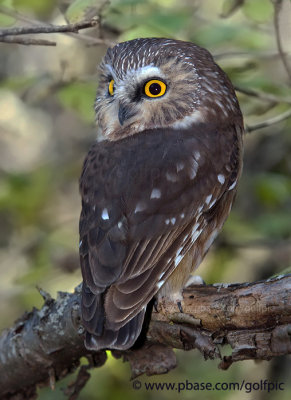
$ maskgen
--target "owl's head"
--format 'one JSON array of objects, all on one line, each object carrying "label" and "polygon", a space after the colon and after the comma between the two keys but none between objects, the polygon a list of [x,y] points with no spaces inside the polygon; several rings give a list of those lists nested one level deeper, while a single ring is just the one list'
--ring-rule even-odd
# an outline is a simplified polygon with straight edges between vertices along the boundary
[{"label": "owl's head", "polygon": [[227,118],[234,118],[240,114],[236,97],[232,86],[225,74],[217,65],[208,51],[192,43],[168,39],[154,38],[137,39],[119,44],[108,50],[100,66],[101,72],[99,86],[95,105],[96,119],[102,137],[112,140],[117,140],[121,138],[144,130],[165,127],[171,127],[175,129],[187,128],[195,123],[213,121],[222,121]]}]

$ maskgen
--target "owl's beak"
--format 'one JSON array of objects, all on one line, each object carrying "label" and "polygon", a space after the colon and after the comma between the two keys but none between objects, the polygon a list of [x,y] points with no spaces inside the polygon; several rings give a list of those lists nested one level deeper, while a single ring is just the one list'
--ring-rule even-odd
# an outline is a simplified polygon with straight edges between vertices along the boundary
[{"label": "owl's beak", "polygon": [[119,106],[118,116],[121,127],[123,125],[125,121],[129,119],[135,115],[135,111],[134,113],[130,106],[126,105],[125,105],[122,103],[120,103]]}]

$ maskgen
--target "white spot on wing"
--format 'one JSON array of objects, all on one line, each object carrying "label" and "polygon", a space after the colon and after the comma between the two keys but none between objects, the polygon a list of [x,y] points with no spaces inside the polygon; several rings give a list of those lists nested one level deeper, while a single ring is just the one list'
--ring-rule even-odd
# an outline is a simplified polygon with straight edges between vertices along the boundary
[{"label": "white spot on wing", "polygon": [[207,196],[205,200],[205,203],[208,205],[210,203],[212,196],[212,194],[211,194]]},{"label": "white spot on wing", "polygon": [[175,267],[177,267],[177,266],[180,262],[182,260],[183,256],[179,255],[175,258]]},{"label": "white spot on wing", "polygon": [[185,164],[183,162],[179,162],[176,164],[177,172],[178,172],[184,169]]},{"label": "white spot on wing", "polygon": [[152,199],[157,198],[157,199],[161,197],[161,192],[160,190],[155,188],[155,189],[152,190],[150,198]]},{"label": "white spot on wing", "polygon": [[210,208],[215,204],[217,199],[213,199],[211,203],[209,204],[209,208]]},{"label": "white spot on wing", "polygon": [[102,212],[102,216],[101,216],[103,220],[109,220],[109,217],[107,208],[104,208]]},{"label": "white spot on wing", "polygon": [[166,225],[169,225],[170,221],[170,219],[166,219],[165,222]]},{"label": "white spot on wing", "polygon": [[120,220],[118,223],[118,228],[121,229],[123,224],[122,223]]},{"label": "white spot on wing", "polygon": [[200,235],[202,231],[202,229],[197,229],[201,226],[200,225],[199,223],[196,223],[192,229],[192,238],[191,236],[192,242],[195,242]]},{"label": "white spot on wing", "polygon": [[184,212],[183,214],[182,212],[180,215],[181,218],[184,218],[185,216]]},{"label": "white spot on wing", "polygon": [[142,202],[138,202],[140,203],[137,203],[134,213],[136,213],[144,211],[146,208],[146,204]]},{"label": "white spot on wing", "polygon": [[199,151],[194,151],[194,157],[198,162],[200,158],[200,156],[201,156]]},{"label": "white spot on wing", "polygon": [[225,178],[223,174],[219,174],[217,177],[218,181],[222,184],[224,184],[225,180]]},{"label": "white spot on wing", "polygon": [[228,190],[230,191],[230,190],[234,189],[235,185],[236,187],[237,181],[237,180],[234,182],[233,183],[229,188]]},{"label": "white spot on wing", "polygon": [[190,178],[191,180],[194,179],[197,173],[197,172],[199,165],[197,161],[193,158],[192,158],[191,162],[192,166],[191,164],[190,174]]},{"label": "white spot on wing", "polygon": [[178,180],[178,179],[177,175],[173,174],[169,172],[167,172],[166,175],[166,179],[171,182],[177,182]]},{"label": "white spot on wing", "polygon": [[162,272],[159,278],[160,281],[163,276],[164,276],[165,272],[166,271]]},{"label": "white spot on wing", "polygon": [[79,243],[79,249],[82,245],[82,239]]},{"label": "white spot on wing", "polygon": [[177,254],[180,254],[182,252],[183,248],[184,247],[180,247],[177,252]]},{"label": "white spot on wing", "polygon": [[160,289],[162,285],[163,285],[165,281],[163,279],[161,282],[160,280],[157,284],[157,287]]},{"label": "white spot on wing", "polygon": [[174,225],[176,222],[176,218],[172,218],[171,221],[172,224]]},{"label": "white spot on wing", "polygon": [[204,245],[204,251],[207,251],[210,247],[213,242],[217,236],[218,235],[218,231],[216,228],[210,235]]}]

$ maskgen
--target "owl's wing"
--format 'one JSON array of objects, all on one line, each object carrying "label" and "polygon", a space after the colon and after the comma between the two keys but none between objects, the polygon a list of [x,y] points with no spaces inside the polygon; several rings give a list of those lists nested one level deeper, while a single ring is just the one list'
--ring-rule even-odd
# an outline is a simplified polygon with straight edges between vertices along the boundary
[{"label": "owl's wing", "polygon": [[132,344],[140,332],[146,305],[158,290],[196,240],[198,232],[203,232],[205,221],[201,216],[213,208],[235,181],[239,172],[238,154],[241,149],[236,129],[232,127],[213,135],[212,127],[200,125],[194,131],[157,130],[144,132],[133,137],[113,142],[103,142],[95,144],[90,151],[86,160],[80,182],[82,198],[82,211],[80,221],[80,252],[83,277],[82,312],[86,330],[95,337],[94,348],[107,347],[120,348],[120,343]]}]

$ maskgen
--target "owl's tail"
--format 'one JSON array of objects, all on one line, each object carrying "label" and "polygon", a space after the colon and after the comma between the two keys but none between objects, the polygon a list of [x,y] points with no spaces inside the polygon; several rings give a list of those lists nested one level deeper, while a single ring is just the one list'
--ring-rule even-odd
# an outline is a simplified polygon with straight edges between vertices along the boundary
[{"label": "owl's tail", "polygon": [[83,282],[82,295],[82,312],[83,324],[86,330],[85,345],[88,350],[114,349],[125,350],[133,346],[140,334],[142,329],[145,313],[145,308],[143,310],[123,326],[117,330],[107,329],[105,325],[105,321],[103,301],[103,294],[96,295],[92,293],[88,287]]}]

